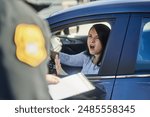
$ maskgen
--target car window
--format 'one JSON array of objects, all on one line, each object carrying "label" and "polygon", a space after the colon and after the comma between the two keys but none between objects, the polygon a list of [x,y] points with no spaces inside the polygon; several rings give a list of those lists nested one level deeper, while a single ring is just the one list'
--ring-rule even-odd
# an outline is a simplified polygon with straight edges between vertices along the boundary
[{"label": "car window", "polygon": [[[56,36],[54,37],[58,37],[62,44],[61,52],[67,54],[71,55],[75,55],[81,53],[86,52],[87,48],[87,41],[88,33],[91,27],[95,24],[103,24],[109,27],[110,30],[111,28],[111,23],[107,22],[102,22],[90,23],[86,23],[82,22],[85,24],[78,25],[67,27],[66,27],[60,31],[55,32],[52,34]],[[80,72],[82,70],[82,66],[77,65],[77,64],[73,66],[74,65],[69,65],[62,63],[61,62],[63,70],[65,71],[69,74],[72,74]],[[87,73],[88,75],[95,74],[93,72],[89,70],[89,73]],[[94,66],[97,67],[93,69],[97,69],[99,70],[99,66]],[[94,71],[98,72],[96,70]]]},{"label": "car window", "polygon": [[145,71],[147,70],[150,71],[150,18],[146,18],[145,20],[144,18],[141,28],[140,40],[139,44],[137,57],[136,64],[136,70]]},{"label": "car window", "polygon": [[62,36],[74,37],[77,36],[87,36],[89,29],[93,26],[91,25],[98,24],[103,24],[107,25],[111,30],[111,25],[107,22],[99,22],[95,23],[91,23],[79,25],[68,27],[62,30],[61,30],[59,34]]}]

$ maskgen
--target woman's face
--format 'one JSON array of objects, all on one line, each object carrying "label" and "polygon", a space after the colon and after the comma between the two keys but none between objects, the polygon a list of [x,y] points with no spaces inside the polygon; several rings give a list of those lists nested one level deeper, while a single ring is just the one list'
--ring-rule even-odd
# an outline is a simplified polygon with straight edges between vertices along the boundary
[{"label": "woman's face", "polygon": [[99,55],[101,53],[102,49],[102,45],[99,38],[97,33],[94,27],[89,31],[88,36],[87,43],[89,51],[90,54],[93,55]]}]

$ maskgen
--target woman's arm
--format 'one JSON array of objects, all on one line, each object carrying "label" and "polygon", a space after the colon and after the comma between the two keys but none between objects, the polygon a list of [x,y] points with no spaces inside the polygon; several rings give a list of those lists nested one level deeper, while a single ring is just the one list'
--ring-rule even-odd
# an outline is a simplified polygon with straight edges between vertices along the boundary
[{"label": "woman's arm", "polygon": [[60,61],[61,63],[69,66],[82,67],[83,65],[85,56],[83,52],[79,53],[80,54],[71,55],[64,53],[60,52],[59,55]]}]

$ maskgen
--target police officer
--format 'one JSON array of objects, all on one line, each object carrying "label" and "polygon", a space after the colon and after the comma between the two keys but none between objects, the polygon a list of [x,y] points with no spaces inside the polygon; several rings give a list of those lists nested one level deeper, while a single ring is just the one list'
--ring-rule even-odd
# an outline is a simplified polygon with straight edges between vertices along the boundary
[{"label": "police officer", "polygon": [[49,40],[50,35],[49,31],[45,22],[38,17],[33,9],[32,9],[27,5],[20,0],[0,0],[0,99],[51,99],[51,98],[48,92],[47,83],[45,79],[47,71],[47,59],[49,47]]}]

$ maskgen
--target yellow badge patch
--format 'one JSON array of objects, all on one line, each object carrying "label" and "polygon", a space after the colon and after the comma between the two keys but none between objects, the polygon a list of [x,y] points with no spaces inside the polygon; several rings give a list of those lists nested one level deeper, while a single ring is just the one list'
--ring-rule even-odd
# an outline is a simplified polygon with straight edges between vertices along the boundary
[{"label": "yellow badge patch", "polygon": [[45,42],[42,31],[40,29],[37,25],[27,24],[19,24],[16,28],[14,42],[15,40],[16,48],[16,55],[19,60],[33,67],[35,67],[39,65],[46,57],[47,56],[47,52],[45,46]]}]

